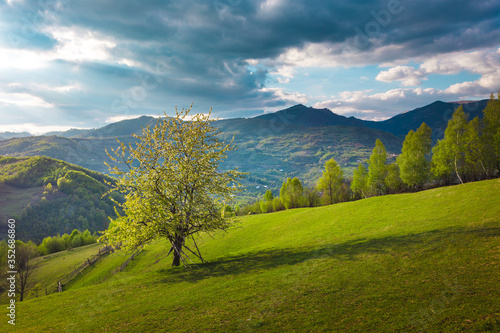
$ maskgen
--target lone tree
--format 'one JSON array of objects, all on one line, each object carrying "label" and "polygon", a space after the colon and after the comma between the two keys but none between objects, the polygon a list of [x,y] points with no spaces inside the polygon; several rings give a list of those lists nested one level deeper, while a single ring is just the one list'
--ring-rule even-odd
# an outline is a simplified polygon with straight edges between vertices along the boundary
[{"label": "lone tree", "polygon": [[20,296],[20,301],[23,301],[26,293],[31,276],[36,267],[34,264],[32,259],[37,256],[37,248],[35,244],[30,241],[28,243],[24,243],[21,241],[16,241],[16,253],[17,275],[15,287],[17,292]]},{"label": "lone tree", "polygon": [[[197,114],[187,121],[191,108],[176,111],[176,118],[167,117],[159,118],[154,128],[144,128],[141,135],[133,135],[137,140],[134,147],[130,142],[128,146],[118,140],[121,146],[107,155],[114,161],[128,166],[128,171],[122,171],[117,167],[110,167],[110,171],[120,177],[111,190],[119,191],[125,195],[125,203],[115,203],[123,209],[123,215],[117,213],[118,217],[111,222],[103,237],[113,244],[119,243],[127,249],[134,249],[160,238],[166,238],[170,244],[169,254],[173,251],[173,261],[172,266],[187,265],[189,252],[204,262],[193,235],[202,232],[208,232],[229,227],[224,217],[225,206],[233,200],[233,195],[241,186],[238,180],[243,174],[235,170],[223,171],[219,170],[219,163],[226,157],[228,152],[235,149],[233,142],[226,143],[217,136],[221,132],[211,125],[210,115]],[[192,241],[192,245],[187,246],[187,241]]]}]

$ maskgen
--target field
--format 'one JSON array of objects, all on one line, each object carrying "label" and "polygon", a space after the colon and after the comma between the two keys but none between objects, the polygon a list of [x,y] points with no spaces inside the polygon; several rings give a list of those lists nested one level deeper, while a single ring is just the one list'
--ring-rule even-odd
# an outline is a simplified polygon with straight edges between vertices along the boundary
[{"label": "field", "polygon": [[[123,271],[98,282],[128,256],[119,252],[109,255],[85,276],[75,281],[62,293],[30,299],[17,305],[16,329],[23,332],[152,332],[165,331],[188,332],[212,331],[269,332],[375,331],[418,332],[500,331],[500,325],[500,180],[492,180],[407,194],[386,196],[316,208],[299,209],[245,217],[227,232],[200,238],[201,250],[208,263],[193,265],[189,268],[170,268],[171,257],[165,258],[168,248],[163,240],[149,246]],[[37,279],[42,279],[55,266],[55,260],[62,260],[60,255],[45,260],[37,273]],[[62,254],[66,261],[79,254],[75,252]]]}]

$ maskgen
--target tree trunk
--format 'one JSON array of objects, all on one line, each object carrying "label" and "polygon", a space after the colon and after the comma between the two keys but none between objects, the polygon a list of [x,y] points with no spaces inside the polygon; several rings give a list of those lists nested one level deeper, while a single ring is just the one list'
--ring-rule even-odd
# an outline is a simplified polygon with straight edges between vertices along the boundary
[{"label": "tree trunk", "polygon": [[180,266],[181,262],[181,253],[184,241],[184,237],[180,235],[176,235],[173,242],[173,260],[172,267]]}]

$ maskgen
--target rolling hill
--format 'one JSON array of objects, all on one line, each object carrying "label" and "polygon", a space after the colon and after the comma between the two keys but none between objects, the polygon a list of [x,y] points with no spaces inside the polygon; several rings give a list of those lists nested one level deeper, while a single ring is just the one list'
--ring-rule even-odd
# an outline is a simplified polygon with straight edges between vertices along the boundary
[{"label": "rolling hill", "polygon": [[[333,157],[342,165],[347,175],[351,175],[359,162],[368,158],[377,138],[382,140],[390,153],[395,154],[400,152],[402,140],[387,132],[365,128],[342,126],[329,126],[315,128],[313,132],[307,127],[290,124],[276,124],[273,120],[253,118],[221,120],[214,123],[222,132],[222,136],[229,140],[234,136],[235,143],[238,149],[230,153],[221,167],[226,169],[237,167],[242,171],[252,173],[242,182],[247,186],[248,196],[264,193],[266,188],[278,189],[286,177],[298,177],[304,182],[309,184],[314,182],[320,177],[324,162],[329,158]],[[104,165],[104,161],[110,161],[104,149],[117,148],[116,137],[126,143],[135,141],[133,137],[123,133],[141,133],[141,127],[155,124],[156,120],[150,117],[143,117],[136,119],[123,121],[85,134],[89,138],[70,138],[55,136],[46,136],[8,139],[0,141],[0,155],[20,157],[31,156],[47,156],[59,159],[101,172],[107,172],[108,168]]]},{"label": "rolling hill", "polygon": [[[62,293],[30,299],[17,304],[17,328],[25,332],[56,331],[102,332],[107,331],[134,332],[172,331],[185,332],[215,331],[272,332],[280,331],[321,332],[368,332],[373,331],[420,332],[499,331],[500,327],[499,253],[500,247],[500,181],[496,179],[408,194],[386,196],[316,208],[299,209],[245,217],[227,232],[199,238],[200,250],[208,262],[187,268],[170,268],[171,258],[165,258],[167,247],[164,241],[158,241],[148,246],[121,272],[111,275],[112,271],[130,256],[119,251],[106,257],[85,274],[73,281]],[[66,260],[77,265],[82,253],[63,252],[53,257],[41,259],[36,278],[31,282],[57,283],[54,268]],[[58,274],[72,271],[71,265],[65,265]],[[88,255],[95,246],[86,248]]]},{"label": "rolling hill", "polygon": [[[24,241],[31,240],[40,242],[44,237],[58,234],[69,233],[74,229],[84,230],[88,229],[92,232],[101,231],[108,227],[109,221],[108,216],[115,216],[113,204],[109,198],[100,197],[110,189],[104,181],[113,182],[113,178],[63,161],[45,157],[30,157],[24,158],[0,157],[0,234],[6,237],[7,220],[13,218],[17,221],[16,238]],[[118,195],[114,198],[121,200]]]}]

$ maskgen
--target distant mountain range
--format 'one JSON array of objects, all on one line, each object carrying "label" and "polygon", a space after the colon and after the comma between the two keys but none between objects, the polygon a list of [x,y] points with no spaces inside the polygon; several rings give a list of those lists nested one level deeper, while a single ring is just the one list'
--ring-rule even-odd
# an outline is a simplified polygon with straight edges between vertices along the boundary
[{"label": "distant mountain range", "polygon": [[[418,109],[403,113],[382,122],[367,121],[335,114],[327,109],[317,109],[301,105],[297,105],[287,109],[251,118],[239,118],[219,120],[213,123],[221,130],[223,136],[230,140],[234,134],[237,150],[230,153],[222,168],[232,168],[237,167],[242,171],[251,173],[244,181],[250,194],[262,193],[268,188],[278,190],[284,178],[297,176],[306,183],[312,183],[320,177],[324,162],[333,157],[340,163],[347,175],[351,175],[359,162],[368,158],[377,138],[382,140],[392,158],[399,154],[403,139],[409,130],[415,130],[425,121],[433,130],[433,136],[435,140],[442,137],[447,123],[456,107],[462,104],[471,117],[480,116],[488,100],[474,102],[459,102],[447,103],[438,101]],[[33,156],[48,156],[76,164],[95,171],[104,172],[108,171],[103,161],[110,162],[104,149],[117,148],[116,138],[125,143],[135,141],[131,133],[140,134],[143,127],[153,126],[156,122],[156,118],[145,116],[138,118],[116,122],[98,129],[80,130],[73,129],[65,132],[53,132],[51,136],[23,137],[0,140],[0,155],[20,157]]]},{"label": "distant mountain range", "polygon": [[463,105],[466,113],[469,113],[469,119],[476,117],[482,118],[482,111],[486,107],[488,100],[475,101],[447,102],[438,101],[423,107],[399,114],[389,119],[377,122],[358,119],[354,117],[347,117],[340,115],[334,113],[328,109],[315,109],[300,104],[284,110],[256,117],[258,119],[265,119],[277,123],[281,123],[297,125],[308,127],[319,127],[336,125],[347,126],[351,126],[376,129],[391,133],[402,138],[411,130],[415,130],[424,122],[433,129],[434,135],[434,139],[439,139],[443,137],[445,128],[454,111],[458,106]]}]

